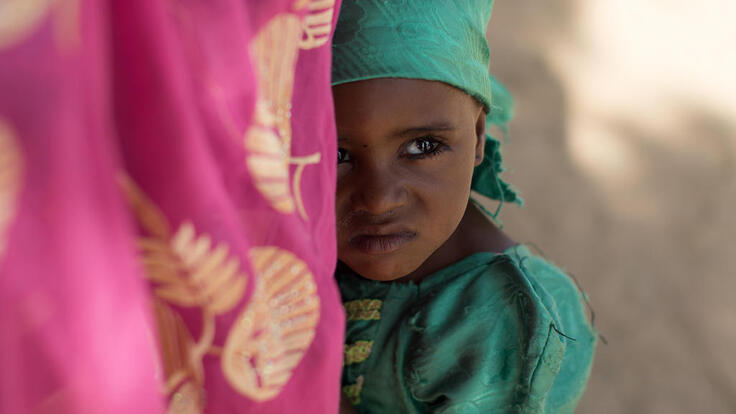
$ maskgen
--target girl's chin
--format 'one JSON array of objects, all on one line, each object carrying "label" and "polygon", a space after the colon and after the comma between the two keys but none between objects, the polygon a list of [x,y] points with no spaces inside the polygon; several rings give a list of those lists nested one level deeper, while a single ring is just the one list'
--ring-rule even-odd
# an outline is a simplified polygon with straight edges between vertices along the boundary
[{"label": "girl's chin", "polygon": [[401,278],[409,274],[418,268],[421,263],[416,266],[412,266],[404,260],[399,262],[392,260],[374,258],[358,262],[340,259],[346,264],[356,273],[360,276],[371,280],[385,282],[393,281]]}]

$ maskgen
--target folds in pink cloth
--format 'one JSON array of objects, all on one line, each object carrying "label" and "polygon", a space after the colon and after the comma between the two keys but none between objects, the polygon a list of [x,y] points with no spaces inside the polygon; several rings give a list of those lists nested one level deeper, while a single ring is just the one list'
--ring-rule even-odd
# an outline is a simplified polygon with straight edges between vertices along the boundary
[{"label": "folds in pink cloth", "polygon": [[1,7],[0,46],[0,413],[133,413],[337,412],[342,354],[343,313],[332,277],[335,261],[334,195],[336,146],[330,84],[330,39],[340,0],[242,1],[238,0],[156,2],[147,0],[4,0]]}]

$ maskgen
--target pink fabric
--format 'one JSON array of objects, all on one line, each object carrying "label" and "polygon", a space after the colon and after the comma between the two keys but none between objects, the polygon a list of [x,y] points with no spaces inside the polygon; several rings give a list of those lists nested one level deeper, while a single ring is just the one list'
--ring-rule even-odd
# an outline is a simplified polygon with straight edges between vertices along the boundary
[{"label": "pink fabric", "polygon": [[[335,261],[334,195],[336,146],[330,84],[330,43],[305,43],[298,49],[290,105],[290,136],[287,199],[294,201],[289,209],[264,187],[269,181],[255,161],[256,145],[248,133],[276,127],[260,125],[255,107],[265,101],[263,62],[253,50],[254,43],[278,18],[297,20],[304,31],[313,17],[330,15],[333,28],[339,6],[328,1],[191,0],[178,2],[67,0],[55,3],[13,37],[0,32],[0,148],[17,148],[12,162],[0,160],[0,392],[0,412],[109,413],[160,413],[177,396],[182,383],[168,393],[162,391],[167,378],[158,350],[167,338],[159,338],[151,309],[153,300],[162,301],[183,323],[192,339],[205,338],[204,305],[190,305],[158,295],[161,285],[142,264],[141,240],[152,235],[119,183],[125,175],[162,215],[174,234],[190,224],[198,238],[211,240],[211,254],[217,246],[227,246],[227,257],[240,263],[238,274],[246,287],[234,306],[215,314],[212,344],[202,359],[202,378],[186,377],[200,389],[208,413],[329,413],[338,411],[344,318],[333,276]],[[315,283],[319,320],[305,335],[276,362],[287,368],[289,379],[266,394],[249,391],[262,385],[263,378],[242,390],[224,372],[225,345],[241,326],[236,323],[254,303],[273,304],[277,296],[265,301],[255,287],[269,279],[254,259],[263,247],[271,248],[301,271],[303,287]],[[295,366],[283,365],[286,358],[294,358]]]}]

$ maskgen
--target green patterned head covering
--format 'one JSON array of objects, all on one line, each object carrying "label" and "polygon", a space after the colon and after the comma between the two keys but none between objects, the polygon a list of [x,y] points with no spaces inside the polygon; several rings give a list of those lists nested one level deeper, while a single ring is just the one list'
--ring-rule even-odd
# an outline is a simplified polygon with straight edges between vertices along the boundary
[{"label": "green patterned head covering", "polygon": [[[402,78],[441,81],[466,92],[480,102],[486,108],[488,129],[495,124],[505,132],[513,113],[513,101],[509,92],[488,73],[489,49],[485,36],[485,30],[491,14],[494,0],[343,0],[333,40],[333,56],[332,85],[379,78]],[[503,202],[522,202],[515,191],[498,177],[502,170],[499,141],[488,135],[485,147],[485,159],[474,171],[472,189],[485,196]]]}]

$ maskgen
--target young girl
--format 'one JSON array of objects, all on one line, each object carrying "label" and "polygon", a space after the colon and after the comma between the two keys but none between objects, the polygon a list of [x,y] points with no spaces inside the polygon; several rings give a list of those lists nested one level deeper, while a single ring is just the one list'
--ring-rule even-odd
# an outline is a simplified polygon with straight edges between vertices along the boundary
[{"label": "young girl", "polygon": [[510,95],[487,74],[489,53],[484,34],[493,0],[350,0],[343,2],[333,45],[333,91],[338,129],[338,177],[337,206],[339,263],[337,274],[347,318],[343,382],[343,395],[359,413],[573,413],[589,376],[596,336],[585,316],[577,288],[563,272],[504,235],[471,198],[471,190],[501,202],[520,201],[511,188],[499,178],[501,162],[498,141],[486,136],[486,124],[504,124],[510,117]]}]

